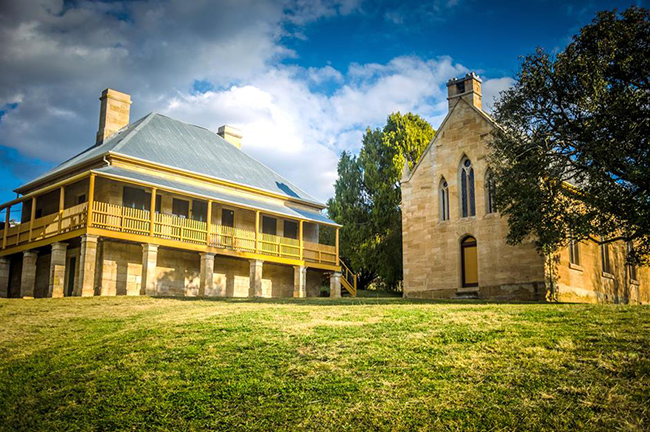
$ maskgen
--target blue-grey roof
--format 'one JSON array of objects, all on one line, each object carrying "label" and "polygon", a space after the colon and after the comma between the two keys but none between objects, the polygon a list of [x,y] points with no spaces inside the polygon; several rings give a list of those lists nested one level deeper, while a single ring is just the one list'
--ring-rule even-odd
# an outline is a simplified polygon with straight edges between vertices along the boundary
[{"label": "blue-grey roof", "polygon": [[224,190],[217,190],[173,180],[168,178],[150,175],[115,166],[105,166],[91,171],[104,176],[119,179],[131,180],[148,185],[181,193],[186,193],[221,202],[286,216],[294,218],[305,219],[313,222],[339,226],[336,222],[332,221],[319,211],[303,209],[289,203],[275,202],[268,200],[245,197],[234,193],[230,193]]},{"label": "blue-grey roof", "polygon": [[21,189],[74,167],[110,153],[139,159],[204,175],[214,178],[274,193],[325,207],[320,202],[272,170],[234,146],[215,133],[202,127],[179,121],[157,113],[151,113],[110,136],[104,143],[91,147],[18,189]]}]

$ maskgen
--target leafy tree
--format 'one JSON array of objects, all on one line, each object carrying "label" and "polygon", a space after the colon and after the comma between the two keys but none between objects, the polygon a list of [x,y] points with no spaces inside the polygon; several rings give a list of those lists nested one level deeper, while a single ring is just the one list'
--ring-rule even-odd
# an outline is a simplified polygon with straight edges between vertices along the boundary
[{"label": "leafy tree", "polygon": [[367,129],[364,135],[362,147],[358,157],[343,151],[338,166],[339,177],[335,185],[335,197],[328,201],[328,212],[333,219],[344,226],[341,230],[341,253],[344,258],[360,276],[360,285],[365,286],[376,279],[388,289],[397,289],[402,278],[401,203],[400,175],[406,163],[412,169],[426,146],[431,140],[435,132],[429,123],[415,114],[392,113],[383,129]]},{"label": "leafy tree", "polygon": [[553,252],[566,245],[570,236],[577,240],[590,239],[599,242],[619,240],[634,241],[635,247],[634,261],[648,262],[650,255],[650,104],[650,23],[649,10],[633,7],[620,14],[616,12],[599,12],[591,24],[583,27],[564,50],[553,56],[541,49],[523,59],[514,87],[502,93],[500,101],[495,104],[494,117],[501,127],[493,134],[491,164],[498,192],[496,200],[503,215],[507,216],[509,225],[508,242],[514,245],[532,237],[541,252]]}]

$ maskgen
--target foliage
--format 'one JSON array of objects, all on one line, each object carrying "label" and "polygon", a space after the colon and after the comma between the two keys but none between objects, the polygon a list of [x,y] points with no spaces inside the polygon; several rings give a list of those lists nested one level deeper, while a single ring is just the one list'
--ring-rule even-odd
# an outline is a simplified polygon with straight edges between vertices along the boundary
[{"label": "foliage", "polygon": [[554,251],[566,245],[571,235],[577,240],[590,239],[597,241],[601,239],[634,241],[636,262],[647,262],[650,256],[650,112],[650,23],[648,10],[633,7],[620,14],[615,11],[598,13],[593,22],[582,28],[565,49],[554,57],[541,49],[524,58],[514,87],[502,93],[501,98],[495,105],[494,117],[501,127],[494,135],[491,163],[497,186],[497,204],[509,223],[508,242],[515,244],[533,237],[540,251]]},{"label": "foliage", "polygon": [[400,177],[405,164],[411,169],[415,166],[422,152],[431,140],[435,132],[429,123],[415,114],[392,113],[383,129],[367,130],[363,138],[362,148],[358,157],[343,151],[338,166],[339,177],[335,185],[335,197],[328,201],[328,211],[333,220],[343,225],[341,232],[341,254],[344,258],[360,276],[360,285],[364,287],[376,278],[389,289],[395,289],[402,278],[402,245],[400,204],[401,200]]},{"label": "foliage", "polygon": [[36,299],[32,300],[0,299],[0,420],[0,431],[277,431],[647,431],[650,427],[649,397],[650,393],[650,309],[646,306],[535,304],[493,304],[419,301],[404,299],[298,299],[294,300],[110,298]]}]

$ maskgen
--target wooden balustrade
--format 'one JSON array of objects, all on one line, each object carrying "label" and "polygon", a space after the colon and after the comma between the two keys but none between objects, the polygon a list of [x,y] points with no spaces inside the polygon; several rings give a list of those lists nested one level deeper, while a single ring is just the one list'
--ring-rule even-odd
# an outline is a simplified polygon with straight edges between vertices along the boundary
[{"label": "wooden balustrade", "polygon": [[[211,224],[209,230],[206,222],[169,215],[155,213],[153,235],[155,237],[191,243],[204,244],[215,247],[253,253],[258,252],[265,255],[301,260],[300,240],[270,234],[260,233],[257,237],[254,230]],[[126,208],[121,206],[98,202],[95,201],[92,227],[144,235],[150,235],[151,216],[149,211]],[[306,261],[336,265],[336,248],[333,246],[303,241],[303,257]]]},{"label": "wooden balustrade", "polygon": [[[12,227],[7,227],[7,235],[6,248],[15,246],[32,241],[36,241],[46,239],[66,232],[84,227],[86,223],[87,203],[82,203],[59,212],[33,219],[33,223],[22,223]],[[4,231],[0,229],[0,237],[4,235]]]},{"label": "wooden balustrade", "polygon": [[[91,226],[105,230],[148,236],[177,241],[198,244],[205,244],[214,247],[286,258],[311,262],[337,265],[336,246],[304,241],[301,255],[301,240],[263,233],[256,234],[254,230],[211,224],[208,231],[208,223],[165,214],[154,214],[153,220],[149,211],[94,201],[91,214],[92,220]],[[88,203],[83,203],[40,218],[36,218],[30,223],[24,223],[11,227],[7,227],[6,248],[26,243],[45,239],[86,226],[88,214]],[[4,237],[4,230],[0,230],[0,238]],[[154,226],[151,230],[152,219]]]}]

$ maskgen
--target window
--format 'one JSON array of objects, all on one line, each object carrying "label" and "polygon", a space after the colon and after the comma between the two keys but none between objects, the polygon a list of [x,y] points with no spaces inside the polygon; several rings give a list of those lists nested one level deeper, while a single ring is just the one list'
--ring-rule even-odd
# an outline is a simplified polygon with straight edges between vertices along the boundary
[{"label": "window", "polygon": [[155,208],[155,212],[157,213],[161,213],[162,201],[162,196],[157,194],[156,197]]},{"label": "window", "polygon": [[602,270],[604,273],[608,273],[611,274],[612,272],[610,257],[610,244],[608,243],[604,243],[602,244],[601,245],[601,260]]},{"label": "window", "polygon": [[221,218],[221,225],[223,226],[230,227],[234,227],[234,211],[229,209],[222,209]]},{"label": "window", "polygon": [[496,191],[493,178],[490,171],[486,174],[485,183],[485,187],[486,209],[486,214],[495,213],[497,210],[495,200],[495,191]]},{"label": "window", "polygon": [[440,209],[440,220],[444,221],[449,220],[449,190],[447,181],[443,178],[440,184],[439,199],[440,205],[439,203]]},{"label": "window", "polygon": [[87,201],[86,196],[85,194],[82,194],[77,197],[77,204],[81,204],[86,202]]},{"label": "window", "polygon": [[150,193],[148,193],[143,189],[124,186],[123,189],[123,206],[125,207],[142,210],[149,210],[150,204]]},{"label": "window", "polygon": [[263,216],[262,221],[262,233],[267,234],[276,235],[277,233],[277,221],[276,219],[271,217]]},{"label": "window", "polygon": [[172,205],[172,215],[183,218],[188,218],[189,214],[189,201],[173,198]]},{"label": "window", "polygon": [[630,261],[631,258],[634,254],[634,250],[633,243],[628,241],[627,246],[627,258],[628,262],[627,266],[628,268],[628,272],[630,280],[635,282],[639,279],[637,279],[637,274],[636,265]]},{"label": "window", "polygon": [[285,237],[293,239],[298,239],[298,223],[297,223],[293,221],[289,221],[285,220],[284,223],[284,237]]},{"label": "window", "polygon": [[570,235],[569,246],[569,255],[570,263],[574,265],[580,265],[580,253],[579,242],[575,241],[575,240],[572,235]]},{"label": "window", "polygon": [[476,216],[475,202],[474,179],[474,171],[471,162],[468,158],[464,158],[461,164],[460,172],[461,194],[461,217]]},{"label": "window", "polygon": [[192,200],[192,213],[191,218],[194,220],[203,222],[207,221],[207,212],[208,204],[206,201],[196,200]]}]

